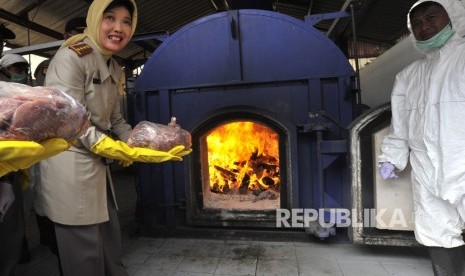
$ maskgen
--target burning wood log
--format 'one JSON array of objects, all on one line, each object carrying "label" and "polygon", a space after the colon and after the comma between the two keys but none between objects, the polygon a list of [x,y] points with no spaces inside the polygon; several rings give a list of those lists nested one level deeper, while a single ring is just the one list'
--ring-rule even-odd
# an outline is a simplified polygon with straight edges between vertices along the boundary
[{"label": "burning wood log", "polygon": [[221,191],[225,194],[229,194],[231,190],[229,184],[230,183],[226,183],[223,187],[223,191]]},{"label": "burning wood log", "polygon": [[211,185],[210,191],[214,193],[223,193],[223,192],[220,187],[218,183],[214,183],[212,187]]},{"label": "burning wood log", "polygon": [[248,162],[244,160],[245,161],[235,162],[234,161],[234,165],[241,168],[245,166],[244,165]]},{"label": "burning wood log", "polygon": [[225,178],[229,180],[234,182],[237,181],[236,178],[237,175],[235,173],[221,167],[216,165],[214,165],[214,168],[218,170],[222,175]]},{"label": "burning wood log", "polygon": [[248,189],[250,182],[250,176],[247,174],[245,174],[239,187],[239,194],[246,194],[248,193]]},{"label": "burning wood log", "polygon": [[[256,195],[258,195],[262,192],[279,185],[279,180],[273,179],[279,176],[279,167],[277,164],[277,159],[271,156],[266,156],[258,153],[256,149],[250,156],[249,160],[246,160],[233,162],[235,168],[229,168],[227,169],[214,164],[214,168],[219,171],[222,178],[225,183],[224,187],[216,183],[212,186],[211,190],[216,193],[228,193],[232,191],[232,189],[242,194],[247,194],[251,192]],[[254,183],[250,182],[252,178],[255,179],[262,179],[258,182]],[[274,190],[279,192],[279,187]]]},{"label": "burning wood log", "polygon": [[210,191],[214,193],[221,194],[228,194],[231,190],[228,183],[223,184],[225,185],[220,185],[220,184],[216,182],[210,187]]},{"label": "burning wood log", "polygon": [[270,177],[268,176],[266,176],[262,178],[262,182],[268,186],[274,186],[275,184],[274,180]]}]

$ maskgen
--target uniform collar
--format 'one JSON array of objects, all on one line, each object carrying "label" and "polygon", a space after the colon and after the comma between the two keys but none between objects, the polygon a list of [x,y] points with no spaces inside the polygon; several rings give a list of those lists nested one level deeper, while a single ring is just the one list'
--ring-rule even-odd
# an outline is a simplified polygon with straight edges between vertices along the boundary
[{"label": "uniform collar", "polygon": [[98,63],[101,80],[102,82],[108,78],[108,76],[112,78],[114,82],[117,82],[119,78],[121,70],[119,65],[117,64],[116,60],[111,57],[109,57],[105,58],[103,55],[98,52],[98,50],[92,41],[88,38],[87,38],[83,40],[86,43],[92,48],[93,48],[95,54],[95,58],[97,58],[99,62]]}]

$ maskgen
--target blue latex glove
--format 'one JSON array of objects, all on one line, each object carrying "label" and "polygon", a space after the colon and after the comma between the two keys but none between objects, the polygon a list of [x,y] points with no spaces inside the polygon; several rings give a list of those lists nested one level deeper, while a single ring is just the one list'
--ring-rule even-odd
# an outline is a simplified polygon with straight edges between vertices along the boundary
[{"label": "blue latex glove", "polygon": [[384,180],[389,179],[395,179],[399,177],[394,173],[395,167],[395,166],[389,162],[385,162],[380,165],[380,173],[382,177]]}]

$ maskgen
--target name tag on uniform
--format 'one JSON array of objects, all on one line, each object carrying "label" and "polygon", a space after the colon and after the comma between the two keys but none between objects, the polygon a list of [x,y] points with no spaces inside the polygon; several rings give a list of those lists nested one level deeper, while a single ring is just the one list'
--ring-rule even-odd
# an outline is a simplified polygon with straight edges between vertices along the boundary
[{"label": "name tag on uniform", "polygon": [[96,78],[93,78],[93,84],[101,84],[101,80]]}]

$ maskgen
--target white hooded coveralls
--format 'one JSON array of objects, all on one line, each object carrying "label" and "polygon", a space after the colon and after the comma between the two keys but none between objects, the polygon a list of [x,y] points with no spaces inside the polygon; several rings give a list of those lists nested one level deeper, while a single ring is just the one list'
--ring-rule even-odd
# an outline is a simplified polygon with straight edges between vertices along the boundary
[{"label": "white hooded coveralls", "polygon": [[[415,236],[417,241],[423,245],[449,248],[464,245],[461,234],[465,219],[459,213],[463,205],[462,201],[465,194],[465,40],[462,36],[465,29],[465,7],[457,0],[435,0],[444,7],[450,18],[452,27],[456,32],[441,49],[423,53],[425,57],[409,65],[397,75],[391,97],[392,117],[390,134],[384,138],[381,148],[380,162],[391,162],[398,170],[403,170],[410,158],[412,169],[411,179],[413,188]],[[420,0],[415,5],[429,0]],[[412,29],[408,17],[408,28]]]}]

